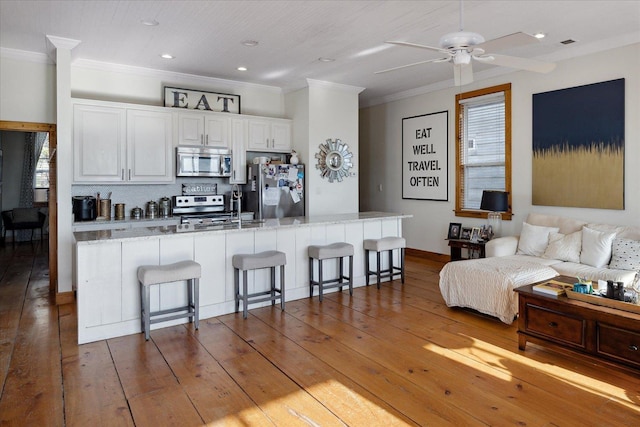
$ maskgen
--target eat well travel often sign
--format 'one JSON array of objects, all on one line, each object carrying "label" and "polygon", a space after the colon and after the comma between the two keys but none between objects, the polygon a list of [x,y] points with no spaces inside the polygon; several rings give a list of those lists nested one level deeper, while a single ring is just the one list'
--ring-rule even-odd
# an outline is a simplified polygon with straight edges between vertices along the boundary
[{"label": "eat well travel often sign", "polygon": [[402,119],[402,199],[413,199],[443,201],[448,201],[448,175],[447,171],[448,159],[448,111],[445,111]]},{"label": "eat well travel often sign", "polygon": [[164,86],[164,105],[167,107],[219,112],[226,112],[240,114],[240,96],[228,94],[202,91],[170,87]]}]

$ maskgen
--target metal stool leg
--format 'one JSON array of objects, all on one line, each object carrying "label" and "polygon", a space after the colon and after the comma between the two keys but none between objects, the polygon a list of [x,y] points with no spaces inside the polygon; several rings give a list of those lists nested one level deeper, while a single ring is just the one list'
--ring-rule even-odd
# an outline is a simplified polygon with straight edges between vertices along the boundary
[{"label": "metal stool leg", "polygon": [[400,261],[401,269],[401,283],[404,284],[405,282],[405,248],[401,248],[400,253],[400,257],[401,257]]},{"label": "metal stool leg", "polygon": [[275,304],[275,282],[276,268],[274,267],[270,267],[270,271],[271,281],[270,280],[271,286],[270,291],[271,301],[271,305],[274,306]]},{"label": "metal stool leg", "polygon": [[239,304],[240,300],[239,291],[239,270],[235,268],[234,269],[234,284],[235,304],[235,312],[237,313],[239,310]]},{"label": "metal stool leg", "polygon": [[352,297],[353,294],[353,256],[349,256],[349,292]]},{"label": "metal stool leg", "polygon": [[314,286],[313,281],[313,258],[309,258],[308,265],[309,263],[309,278],[310,294],[310,298],[314,297],[313,296],[313,290]]},{"label": "metal stool leg", "polygon": [[376,252],[377,264],[377,272],[376,270],[377,276],[377,288],[380,289],[381,277],[381,254],[378,250],[378,252]]},{"label": "metal stool leg", "polygon": [[[341,285],[344,281],[344,257],[340,257],[339,262],[339,282]],[[340,286],[339,289],[340,292],[342,292],[342,286]]]},{"label": "metal stool leg", "polygon": [[369,250],[365,250],[365,266],[366,282],[366,286],[369,286],[370,275],[369,266]]},{"label": "metal stool leg", "polygon": [[318,270],[319,272],[319,301],[322,302],[323,300],[323,260],[318,260],[319,266]]},{"label": "metal stool leg", "polygon": [[191,279],[193,280],[193,284],[194,290],[193,288],[194,300],[194,316],[195,330],[199,329],[199,278]]},{"label": "metal stool leg", "polygon": [[242,270],[243,278],[243,293],[242,297],[243,303],[243,318],[246,319],[248,314],[248,285],[247,283],[248,279],[248,275],[246,270]]},{"label": "metal stool leg", "polygon": [[284,311],[285,309],[285,266],[281,264],[280,269],[280,290],[281,306],[281,310]]},{"label": "metal stool leg", "polygon": [[144,290],[144,300],[145,310],[144,314],[145,336],[145,340],[149,341],[150,335],[150,286],[147,285],[143,286]]}]

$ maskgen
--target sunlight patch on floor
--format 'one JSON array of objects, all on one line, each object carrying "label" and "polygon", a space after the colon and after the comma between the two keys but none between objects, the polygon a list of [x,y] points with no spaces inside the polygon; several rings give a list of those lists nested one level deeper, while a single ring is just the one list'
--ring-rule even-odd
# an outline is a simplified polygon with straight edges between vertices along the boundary
[{"label": "sunlight patch on floor", "polygon": [[[468,335],[460,334],[473,344],[464,348],[446,348],[430,343],[423,345],[425,349],[456,362],[461,363],[502,380],[511,381],[513,377],[511,372],[516,365],[521,365],[523,370],[533,368],[541,374],[545,374],[557,381],[565,383],[584,391],[614,400],[639,412],[640,408],[636,402],[640,401],[640,396],[636,391],[626,390],[608,383],[553,364],[539,362],[520,353],[509,351],[490,343],[478,339]],[[518,348],[515,342],[513,347]],[[626,396],[622,400],[620,396]]]}]

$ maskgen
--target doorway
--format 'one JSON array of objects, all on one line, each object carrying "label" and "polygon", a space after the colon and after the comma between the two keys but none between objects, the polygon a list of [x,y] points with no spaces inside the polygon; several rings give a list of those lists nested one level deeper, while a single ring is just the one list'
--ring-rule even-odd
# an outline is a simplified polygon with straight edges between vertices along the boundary
[{"label": "doorway", "polygon": [[7,121],[0,121],[0,131],[33,132],[41,132],[48,133],[49,147],[49,187],[48,208],[49,212],[48,221],[49,237],[48,241],[49,247],[49,290],[55,294],[57,304],[67,303],[58,292],[57,256],[57,180],[56,155],[57,149],[56,124]]}]

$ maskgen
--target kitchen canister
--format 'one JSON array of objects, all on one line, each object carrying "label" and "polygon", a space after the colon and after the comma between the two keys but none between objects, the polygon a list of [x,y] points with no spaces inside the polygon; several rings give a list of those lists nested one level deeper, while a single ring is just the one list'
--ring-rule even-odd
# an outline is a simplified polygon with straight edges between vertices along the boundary
[{"label": "kitchen canister", "polygon": [[111,218],[111,199],[101,199],[100,202],[100,216],[108,220],[109,219]]},{"label": "kitchen canister", "polygon": [[116,203],[114,206],[114,216],[116,220],[121,220],[125,219],[125,204],[123,203]]},{"label": "kitchen canister", "polygon": [[171,199],[167,197],[162,197],[159,201],[159,216],[163,218],[167,218],[167,217],[171,216]]},{"label": "kitchen canister", "polygon": [[148,218],[153,219],[158,217],[158,206],[157,202],[156,202],[152,200],[152,201],[147,202],[146,209],[146,218]]},{"label": "kitchen canister", "polygon": [[140,220],[143,216],[143,212],[141,208],[137,207],[136,207],[131,210],[131,218],[135,220]]}]

